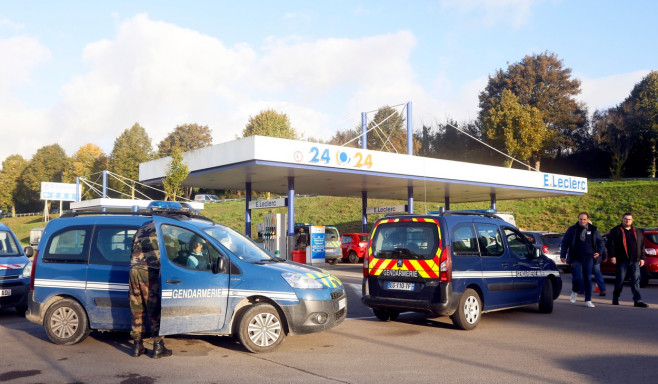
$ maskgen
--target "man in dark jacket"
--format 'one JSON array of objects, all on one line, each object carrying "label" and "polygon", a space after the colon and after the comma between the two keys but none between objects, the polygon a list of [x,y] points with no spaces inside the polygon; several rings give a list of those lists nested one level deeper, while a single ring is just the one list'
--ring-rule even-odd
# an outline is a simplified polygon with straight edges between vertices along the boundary
[{"label": "man in dark jacket", "polygon": [[640,269],[644,264],[646,257],[644,251],[644,240],[642,231],[634,227],[632,214],[628,213],[624,213],[621,224],[610,230],[608,240],[608,248],[611,263],[616,264],[616,273],[615,288],[613,293],[612,304],[619,305],[619,297],[621,293],[626,275],[628,274],[635,307],[647,307],[648,305],[642,301],[640,292],[639,291]]},{"label": "man in dark jacket", "polygon": [[571,303],[575,303],[578,293],[584,291],[585,297],[585,306],[591,308],[595,307],[591,300],[592,288],[591,279],[594,260],[603,255],[605,244],[600,233],[594,225],[589,222],[589,216],[587,212],[581,212],[578,216],[578,222],[567,229],[561,243],[561,261],[570,265],[572,277],[572,292],[570,298]]}]

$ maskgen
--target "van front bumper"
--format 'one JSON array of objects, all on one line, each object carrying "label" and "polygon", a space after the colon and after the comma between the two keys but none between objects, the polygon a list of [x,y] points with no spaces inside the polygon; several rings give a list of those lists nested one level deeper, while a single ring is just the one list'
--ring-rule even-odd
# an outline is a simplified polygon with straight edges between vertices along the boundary
[{"label": "van front bumper", "polygon": [[287,320],[289,333],[292,335],[318,332],[330,329],[338,325],[345,319],[347,312],[347,297],[343,290],[341,295],[331,300],[301,300],[298,304],[291,306],[283,306],[281,307]]}]

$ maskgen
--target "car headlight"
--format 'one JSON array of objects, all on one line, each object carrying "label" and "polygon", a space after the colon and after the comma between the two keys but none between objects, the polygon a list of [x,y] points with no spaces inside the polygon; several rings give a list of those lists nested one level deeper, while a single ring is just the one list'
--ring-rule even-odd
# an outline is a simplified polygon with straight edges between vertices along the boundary
[{"label": "car headlight", "polygon": [[32,262],[28,262],[24,267],[22,273],[20,277],[23,278],[29,278],[31,275],[32,266]]},{"label": "car headlight", "polygon": [[282,274],[282,276],[292,288],[301,289],[321,289],[325,286],[319,282],[315,279],[309,277],[299,273],[286,272]]}]

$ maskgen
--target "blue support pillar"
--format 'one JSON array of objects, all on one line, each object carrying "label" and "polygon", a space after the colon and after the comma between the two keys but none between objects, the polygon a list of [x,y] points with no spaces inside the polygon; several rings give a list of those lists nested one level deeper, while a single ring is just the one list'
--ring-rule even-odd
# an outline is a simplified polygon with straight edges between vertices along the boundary
[{"label": "blue support pillar", "polygon": [[294,177],[288,177],[288,236],[294,238],[295,234],[294,230],[295,216],[295,194]]},{"label": "blue support pillar", "polygon": [[102,178],[103,182],[102,191],[102,198],[106,198],[107,196],[107,170],[103,170],[105,171],[102,171]]},{"label": "blue support pillar", "polygon": [[251,237],[251,227],[252,223],[251,214],[250,204],[252,195],[252,186],[251,182],[247,182],[245,186],[245,234],[247,237]]},{"label": "blue support pillar", "polygon": [[414,205],[413,190],[413,186],[408,186],[408,212],[409,214],[413,214],[414,212]]},{"label": "blue support pillar", "polygon": [[491,209],[495,211],[496,209],[496,196],[495,192],[493,192],[490,194],[491,204]]},{"label": "blue support pillar", "polygon": [[407,145],[408,153],[409,155],[413,155],[413,142],[412,121],[412,102],[408,102],[407,105]]},{"label": "blue support pillar", "polygon": [[367,150],[367,114],[364,112],[362,112],[361,117],[362,134],[361,141],[362,141],[361,148],[365,150],[366,148]]},{"label": "blue support pillar", "polygon": [[362,232],[364,233],[368,232],[367,227],[367,191],[362,191]]}]

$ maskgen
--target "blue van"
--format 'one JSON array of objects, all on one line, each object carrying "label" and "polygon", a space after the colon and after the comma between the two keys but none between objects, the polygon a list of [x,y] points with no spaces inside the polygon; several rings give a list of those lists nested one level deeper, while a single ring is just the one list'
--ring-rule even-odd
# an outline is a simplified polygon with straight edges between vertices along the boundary
[{"label": "blue van", "polygon": [[21,249],[19,241],[11,230],[7,225],[0,223],[0,308],[9,308],[14,307],[20,316],[24,316],[27,309],[27,301],[32,263],[27,256],[32,256],[32,248],[26,247],[27,254]]},{"label": "blue van", "polygon": [[[132,240],[138,228],[150,222],[155,224],[161,258],[162,309],[160,335],[194,333],[237,336],[245,348],[252,352],[269,352],[279,346],[287,335],[303,334],[330,329],[343,321],[347,311],[345,290],[339,279],[324,270],[284,260],[271,255],[250,239],[232,229],[206,218],[181,211],[171,212],[147,212],[112,214],[68,213],[48,223],[35,255],[27,319],[44,326],[49,339],[56,344],[68,345],[82,341],[92,330],[130,330],[131,318],[128,291],[128,277]],[[200,239],[211,263],[195,265],[188,262],[191,239]]]},{"label": "blue van", "polygon": [[433,317],[449,315],[456,327],[467,330],[475,328],[479,322],[482,313],[529,305],[538,304],[539,312],[550,313],[553,309],[553,302],[560,294],[562,287],[560,274],[554,262],[533,247],[522,233],[511,224],[491,214],[454,211],[449,211],[438,215],[414,215],[386,217],[375,222],[363,266],[364,277],[362,302],[373,309],[374,314],[381,320],[394,320],[401,312],[412,311],[426,314]]}]

